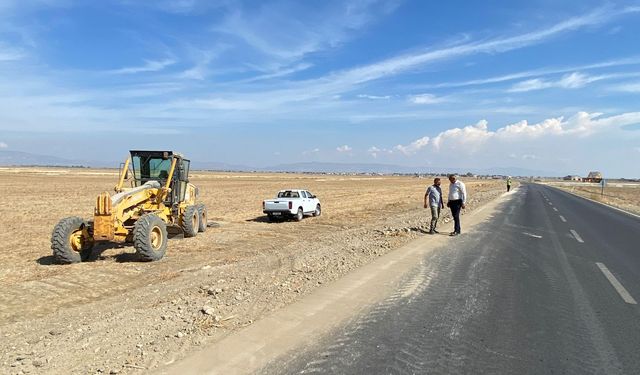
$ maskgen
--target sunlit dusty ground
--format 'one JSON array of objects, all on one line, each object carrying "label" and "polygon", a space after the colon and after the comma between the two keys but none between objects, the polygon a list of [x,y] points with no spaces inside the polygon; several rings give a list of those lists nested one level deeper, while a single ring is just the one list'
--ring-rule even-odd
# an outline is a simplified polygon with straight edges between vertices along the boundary
[{"label": "sunlit dusty ground", "polygon": [[[0,360],[12,374],[17,367],[34,372],[59,373],[94,373],[99,369],[126,372],[138,367],[155,368],[171,357],[183,355],[204,340],[213,340],[228,331],[249,324],[266,313],[289,303],[321,284],[337,278],[350,270],[402,245],[421,233],[419,229],[428,222],[428,212],[421,207],[424,191],[430,180],[410,177],[385,177],[193,172],[190,180],[200,188],[200,199],[207,205],[210,219],[221,225],[193,238],[170,241],[167,256],[160,262],[144,263],[136,261],[133,246],[96,248],[89,262],[65,266],[53,264],[49,242],[52,229],[60,218],[75,215],[90,218],[97,194],[113,189],[117,175],[115,170],[0,168],[0,266],[0,331],[4,334],[0,348]],[[271,198],[282,188],[305,188],[317,195],[323,204],[323,215],[298,222],[267,223],[261,211],[263,199]],[[471,198],[468,205],[470,210],[500,195],[504,189],[502,180],[465,180]],[[230,318],[218,324],[212,316],[202,315],[202,304],[210,304],[220,316]],[[150,347],[154,351],[140,350],[138,344]],[[451,224],[442,224],[443,230],[450,230]]]}]

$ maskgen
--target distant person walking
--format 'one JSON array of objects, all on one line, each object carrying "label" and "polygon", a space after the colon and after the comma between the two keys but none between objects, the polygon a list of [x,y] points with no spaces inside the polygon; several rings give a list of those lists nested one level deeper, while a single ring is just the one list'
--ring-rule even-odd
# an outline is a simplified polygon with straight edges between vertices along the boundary
[{"label": "distant person walking", "polygon": [[507,182],[507,192],[509,192],[512,184],[512,181],[511,176],[508,176],[507,179],[506,184]]},{"label": "distant person walking", "polygon": [[431,218],[430,229],[429,234],[439,233],[436,229],[437,224],[440,214],[441,210],[444,206],[441,188],[440,189],[441,182],[441,178],[435,178],[433,185],[429,186],[426,191],[424,198],[424,208],[431,208]]},{"label": "distant person walking", "polygon": [[450,236],[456,236],[461,233],[460,218],[460,211],[465,208],[467,198],[467,194],[465,186],[463,182],[458,180],[456,175],[450,174],[448,178],[450,182],[448,200],[447,206],[451,209],[452,214],[454,221],[454,231],[450,233]]}]

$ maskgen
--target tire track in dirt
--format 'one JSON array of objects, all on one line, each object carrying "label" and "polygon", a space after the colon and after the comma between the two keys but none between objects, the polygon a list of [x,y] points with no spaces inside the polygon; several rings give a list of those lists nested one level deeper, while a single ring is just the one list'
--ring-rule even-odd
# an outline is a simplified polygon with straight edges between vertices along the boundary
[{"label": "tire track in dirt", "polygon": [[0,322],[9,323],[25,318],[24,309],[28,306],[38,305],[38,309],[30,309],[29,318],[35,318],[43,317],[62,308],[86,303],[120,293],[135,286],[146,284],[142,275],[130,275],[124,276],[122,272],[111,272],[100,271],[92,272],[90,281],[84,273],[76,273],[62,277],[57,276],[36,280],[27,281],[6,289],[0,295]]}]

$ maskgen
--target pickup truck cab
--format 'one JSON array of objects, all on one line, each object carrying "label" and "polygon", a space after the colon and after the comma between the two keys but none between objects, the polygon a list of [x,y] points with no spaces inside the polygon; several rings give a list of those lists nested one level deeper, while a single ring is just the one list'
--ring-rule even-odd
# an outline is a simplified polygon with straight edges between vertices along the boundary
[{"label": "pickup truck cab", "polygon": [[321,205],[319,199],[307,190],[303,189],[287,189],[279,191],[275,199],[267,200],[263,201],[263,213],[267,214],[269,220],[272,221],[279,218],[293,218],[297,221],[301,221],[305,215],[321,216]]}]

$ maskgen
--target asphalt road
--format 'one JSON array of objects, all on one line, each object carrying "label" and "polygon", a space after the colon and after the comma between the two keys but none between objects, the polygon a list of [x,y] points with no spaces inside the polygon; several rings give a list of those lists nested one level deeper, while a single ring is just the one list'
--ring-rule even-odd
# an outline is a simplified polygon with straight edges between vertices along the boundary
[{"label": "asphalt road", "polygon": [[271,363],[260,373],[283,374],[313,373],[360,374],[640,374],[640,305],[633,303],[640,300],[640,219],[546,186],[525,183],[499,210],[493,219],[465,234],[463,217],[463,235],[452,239],[448,247],[430,253],[405,277],[395,293],[337,330],[318,340],[312,347],[301,348]]}]

